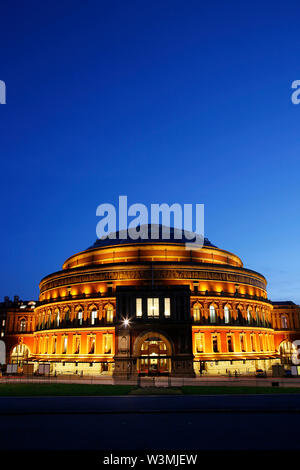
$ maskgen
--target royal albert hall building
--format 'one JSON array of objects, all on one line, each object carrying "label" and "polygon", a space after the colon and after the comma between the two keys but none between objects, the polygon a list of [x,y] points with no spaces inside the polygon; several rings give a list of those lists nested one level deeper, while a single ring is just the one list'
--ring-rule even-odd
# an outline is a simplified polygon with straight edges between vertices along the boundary
[{"label": "royal albert hall building", "polygon": [[299,337],[299,307],[291,302],[273,304],[267,297],[267,281],[262,274],[246,268],[238,256],[215,246],[206,238],[202,249],[187,249],[185,236],[175,240],[173,228],[168,239],[162,238],[145,240],[117,239],[97,240],[93,246],[68,258],[60,270],[41,279],[39,301],[12,309],[7,314],[5,339],[7,350],[7,362],[17,362],[21,366],[33,363],[35,372],[44,364],[50,364],[50,373],[56,375],[62,374],[130,376],[159,374],[176,376],[254,374],[259,368],[271,375],[273,365],[284,362],[284,357],[288,357],[292,340]]}]

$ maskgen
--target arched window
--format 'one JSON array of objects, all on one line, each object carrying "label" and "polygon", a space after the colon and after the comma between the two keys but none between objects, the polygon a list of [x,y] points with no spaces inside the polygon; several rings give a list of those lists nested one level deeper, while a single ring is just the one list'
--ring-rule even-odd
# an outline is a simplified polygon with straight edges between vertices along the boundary
[{"label": "arched window", "polygon": [[251,322],[251,310],[249,307],[247,310],[247,323],[250,324]]},{"label": "arched window", "polygon": [[94,325],[95,325],[97,317],[97,310],[93,309],[91,313],[91,324]]},{"label": "arched window", "polygon": [[113,309],[112,307],[108,307],[106,311],[106,320],[108,323],[112,323],[113,321]]},{"label": "arched window", "polygon": [[216,321],[216,311],[214,306],[212,305],[211,304],[209,309],[210,313],[210,323],[215,323]]},{"label": "arched window", "polygon": [[193,317],[194,321],[200,321],[200,308],[199,304],[195,304],[193,308]]},{"label": "arched window", "polygon": [[77,314],[78,324],[81,325],[82,325],[83,321],[83,314],[82,310],[79,310]]},{"label": "arched window", "polygon": [[224,320],[225,324],[231,323],[230,322],[230,310],[228,306],[226,304],[224,307]]},{"label": "arched window", "polygon": [[19,327],[20,332],[25,332],[26,330],[26,321],[25,319],[21,319],[20,324],[20,329]]},{"label": "arched window", "polygon": [[70,318],[70,311],[71,310],[67,309],[65,311],[65,321],[68,322],[69,322]]},{"label": "arched window", "polygon": [[242,307],[240,306],[238,306],[237,309],[237,315],[239,323],[242,324],[244,323],[244,319],[242,311]]},{"label": "arched window", "polygon": [[60,324],[60,313],[61,312],[57,311],[56,316],[56,324],[58,328]]},{"label": "arched window", "polygon": [[282,329],[286,329],[288,328],[288,324],[286,315],[282,315],[281,318],[281,327]]}]

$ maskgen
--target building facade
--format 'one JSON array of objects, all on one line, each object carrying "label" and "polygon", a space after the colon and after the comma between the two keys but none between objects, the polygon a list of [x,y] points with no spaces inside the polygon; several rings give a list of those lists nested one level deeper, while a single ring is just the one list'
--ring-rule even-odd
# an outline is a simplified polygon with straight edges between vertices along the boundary
[{"label": "building facade", "polygon": [[264,276],[245,267],[238,256],[215,246],[206,239],[201,249],[187,249],[185,236],[178,240],[171,228],[170,239],[164,238],[161,230],[158,238],[145,240],[115,239],[97,240],[93,246],[68,258],[61,270],[43,278],[40,284],[39,302],[20,303],[5,307],[5,339],[8,363],[18,363],[20,373],[29,364],[36,373],[46,364],[51,374],[106,375],[133,377],[140,375],[167,375],[187,377],[211,375],[254,374],[259,368],[271,375],[273,366],[280,364],[287,368],[291,366],[292,342],[300,337],[300,307],[290,302],[271,303],[267,295],[267,282]]}]

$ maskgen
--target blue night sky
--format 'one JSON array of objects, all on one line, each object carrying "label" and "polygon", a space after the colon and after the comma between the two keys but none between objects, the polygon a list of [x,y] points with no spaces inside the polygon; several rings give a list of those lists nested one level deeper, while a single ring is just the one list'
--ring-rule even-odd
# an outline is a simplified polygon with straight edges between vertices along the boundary
[{"label": "blue night sky", "polygon": [[205,235],[215,244],[240,256],[246,266],[267,276],[269,297],[274,300],[292,300],[300,304],[300,186],[300,107],[291,103],[291,83],[300,78],[299,2],[285,1],[224,2],[180,1],[126,1],[20,1],[1,1],[1,50],[0,77],[7,85],[7,105],[0,105],[1,207],[0,247],[1,251],[0,296],[19,294],[23,299],[37,298],[40,278],[60,269],[66,257],[91,245],[96,240],[96,207],[103,202],[116,203],[119,195],[128,195],[128,203],[205,203]]}]

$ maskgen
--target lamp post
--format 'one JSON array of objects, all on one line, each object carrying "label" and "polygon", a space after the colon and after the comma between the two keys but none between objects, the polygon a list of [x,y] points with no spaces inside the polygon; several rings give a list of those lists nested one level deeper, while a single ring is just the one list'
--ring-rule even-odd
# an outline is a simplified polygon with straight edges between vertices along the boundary
[{"label": "lamp post", "polygon": [[127,380],[129,380],[131,373],[131,336],[130,321],[128,318],[124,318],[122,324],[123,322],[123,326],[126,330],[128,327],[129,339],[129,362],[127,365]]}]

